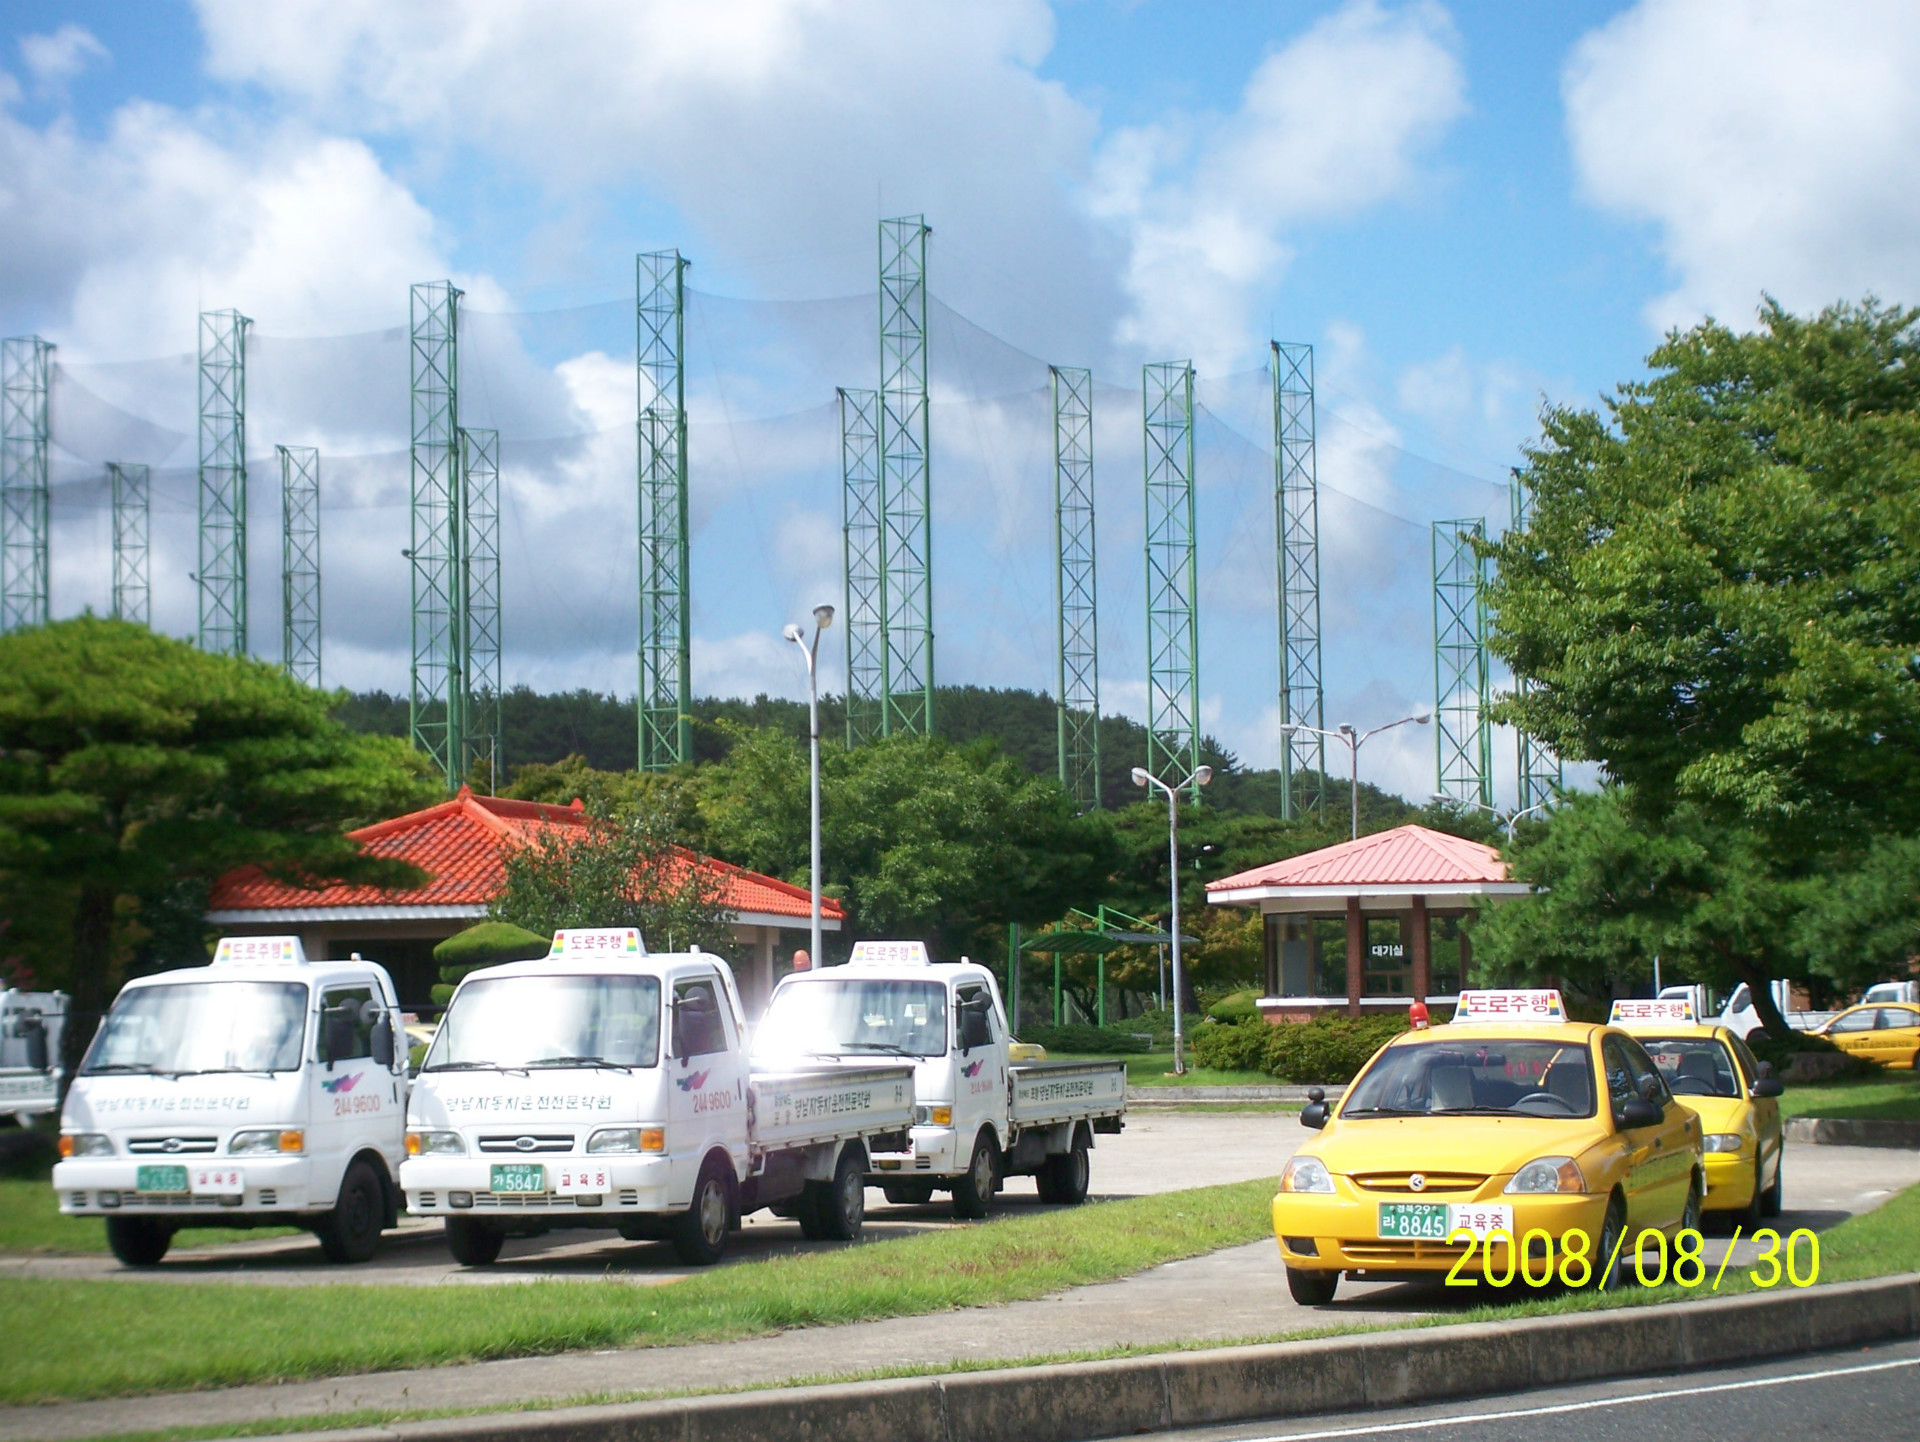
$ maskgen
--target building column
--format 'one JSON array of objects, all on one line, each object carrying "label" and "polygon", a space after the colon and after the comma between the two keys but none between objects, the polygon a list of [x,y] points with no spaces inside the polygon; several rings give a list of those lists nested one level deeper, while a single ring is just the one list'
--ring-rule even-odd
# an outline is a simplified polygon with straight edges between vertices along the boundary
[{"label": "building column", "polygon": [[1415,1001],[1425,1004],[1432,989],[1430,935],[1430,920],[1425,896],[1414,896],[1411,900],[1410,938],[1412,970],[1412,984]]},{"label": "building column", "polygon": [[1346,925],[1346,961],[1348,1008],[1349,1016],[1358,1017],[1361,1013],[1360,1001],[1364,993],[1365,941],[1365,927],[1359,898],[1355,896],[1347,898]]},{"label": "building column", "polygon": [[759,938],[756,950],[756,969],[759,981],[759,998],[762,1011],[770,1000],[775,978],[774,954],[779,934],[777,927],[763,926],[759,929]]}]

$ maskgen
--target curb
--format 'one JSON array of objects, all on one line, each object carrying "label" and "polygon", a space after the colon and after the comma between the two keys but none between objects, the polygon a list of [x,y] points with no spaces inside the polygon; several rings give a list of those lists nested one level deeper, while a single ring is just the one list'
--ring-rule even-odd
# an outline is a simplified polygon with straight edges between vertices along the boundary
[{"label": "curb", "polygon": [[1790,1117],[1784,1123],[1784,1139],[1802,1143],[1889,1148],[1920,1149],[1920,1121],[1885,1119],[1861,1119]]},{"label": "curb", "polygon": [[860,1442],[1075,1442],[1139,1432],[1411,1405],[1635,1375],[1669,1373],[1911,1337],[1920,1331],[1920,1273],[1815,1288],[1530,1320],[1525,1328],[1486,1323],[1120,1359],[523,1413],[401,1422],[382,1427],[302,1434],[304,1442],[757,1442],[794,1438]]}]

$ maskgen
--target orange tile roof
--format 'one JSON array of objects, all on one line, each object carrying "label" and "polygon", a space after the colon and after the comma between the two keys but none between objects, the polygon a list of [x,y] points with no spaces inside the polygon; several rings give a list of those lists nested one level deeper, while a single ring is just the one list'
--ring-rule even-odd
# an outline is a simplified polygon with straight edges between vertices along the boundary
[{"label": "orange tile roof", "polygon": [[[213,888],[210,911],[383,906],[484,906],[492,901],[504,881],[503,854],[508,846],[525,842],[551,828],[583,828],[590,823],[579,801],[562,806],[475,795],[466,787],[446,802],[348,833],[370,855],[409,862],[429,874],[427,885],[406,891],[337,884],[308,889],[274,879],[250,865],[223,875]],[[676,846],[675,855],[683,867],[698,866],[715,880],[723,904],[734,913],[759,913],[804,919],[810,917],[810,894],[806,889]],[[822,918],[844,921],[846,913],[837,901],[822,897]]]},{"label": "orange tile roof", "polygon": [[1255,868],[1208,884],[1209,893],[1258,887],[1309,887],[1507,884],[1508,869],[1495,848],[1416,825],[1407,825]]}]

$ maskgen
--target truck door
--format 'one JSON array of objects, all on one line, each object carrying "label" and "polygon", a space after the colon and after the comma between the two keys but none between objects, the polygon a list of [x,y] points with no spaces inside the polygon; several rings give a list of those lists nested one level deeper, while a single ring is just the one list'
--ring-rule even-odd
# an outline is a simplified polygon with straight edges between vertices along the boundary
[{"label": "truck door", "polygon": [[953,1011],[955,1096],[956,1162],[963,1167],[981,1125],[993,1125],[998,1142],[1004,1146],[1007,1139],[1005,1116],[1007,1081],[1003,1067],[1003,1047],[996,1042],[992,1003],[985,988],[976,982],[957,985]]},{"label": "truck door", "polygon": [[330,1206],[338,1191],[349,1158],[365,1146],[388,1153],[385,1143],[399,1105],[393,1094],[397,1082],[372,1056],[373,1010],[385,1010],[386,1002],[371,977],[365,981],[328,986],[322,991],[312,1074],[309,1083],[309,1118],[306,1128],[306,1148],[311,1165],[309,1201]]},{"label": "truck door", "polygon": [[718,974],[707,972],[679,978],[672,988],[667,1141],[671,1161],[669,1202],[677,1207],[690,1201],[703,1159],[715,1145],[726,1150],[737,1164],[745,1149],[745,1104],[739,1041],[732,1033],[731,1007],[722,996]]}]

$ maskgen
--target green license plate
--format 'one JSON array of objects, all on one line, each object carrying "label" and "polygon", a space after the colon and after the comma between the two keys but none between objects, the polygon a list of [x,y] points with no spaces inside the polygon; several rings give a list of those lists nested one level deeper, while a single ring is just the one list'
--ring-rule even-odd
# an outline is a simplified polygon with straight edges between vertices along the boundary
[{"label": "green license plate", "polygon": [[188,1170],[185,1165],[142,1165],[137,1168],[136,1179],[136,1191],[140,1193],[169,1194],[184,1194],[189,1191]]},{"label": "green license plate", "polygon": [[1444,1241],[1448,1233],[1449,1207],[1444,1203],[1383,1203],[1379,1205],[1378,1236],[1384,1238]]},{"label": "green license plate", "polygon": [[544,1165],[525,1163],[494,1164],[491,1168],[490,1189],[494,1194],[540,1194],[546,1191],[546,1178]]}]

